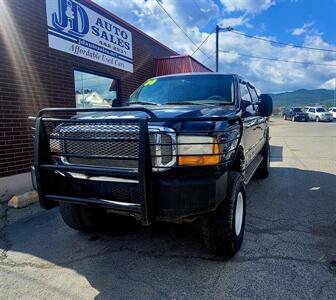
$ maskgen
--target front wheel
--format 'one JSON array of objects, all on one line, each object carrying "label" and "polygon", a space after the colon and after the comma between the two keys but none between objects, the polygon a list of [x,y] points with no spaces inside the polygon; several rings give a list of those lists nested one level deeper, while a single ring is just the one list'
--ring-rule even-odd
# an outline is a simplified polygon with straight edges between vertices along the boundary
[{"label": "front wheel", "polygon": [[315,120],[317,121],[315,122],[320,122],[320,118],[318,117],[317,116]]},{"label": "front wheel", "polygon": [[70,227],[76,230],[87,233],[97,232],[114,233],[112,234],[121,233],[131,228],[135,224],[135,220],[129,217],[119,216],[112,214],[107,213],[103,208],[96,207],[85,205],[76,204],[63,202],[60,202],[60,209],[61,215],[65,223]]},{"label": "front wheel", "polygon": [[227,196],[217,208],[216,211],[209,214],[203,218],[202,230],[204,242],[210,251],[216,254],[228,257],[234,256],[239,250],[243,242],[246,208],[246,199],[243,176],[238,172],[230,172],[229,174],[228,191]]},{"label": "front wheel", "polygon": [[296,121],[294,115],[292,118],[293,123],[294,122]]},{"label": "front wheel", "polygon": [[283,119],[286,120],[287,120],[287,119],[286,115],[283,115]]},{"label": "front wheel", "polygon": [[84,205],[75,204],[64,202],[60,202],[60,210],[63,221],[70,227],[76,230],[83,232],[92,232],[96,230],[98,226],[98,219],[99,221],[98,212],[94,208]]}]

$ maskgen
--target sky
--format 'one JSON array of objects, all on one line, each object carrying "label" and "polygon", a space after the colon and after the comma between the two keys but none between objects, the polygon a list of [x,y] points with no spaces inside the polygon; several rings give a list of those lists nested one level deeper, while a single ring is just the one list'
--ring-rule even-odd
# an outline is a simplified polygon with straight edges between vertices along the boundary
[{"label": "sky", "polygon": [[[208,37],[206,41],[193,57],[214,70],[215,64],[215,35],[214,31],[216,24],[225,27],[232,26],[235,31],[249,35],[302,46],[327,49],[335,51],[318,51],[274,44],[260,40],[253,39],[233,32],[221,31],[219,38],[219,49],[226,52],[219,52],[219,71],[226,73],[236,73],[249,80],[264,92],[284,92],[303,88],[308,89],[323,88],[334,89],[334,83],[336,79],[336,0],[158,0],[166,10],[190,37],[194,43],[192,43],[165,13],[156,0],[92,0],[95,2],[179,53],[191,55],[204,40]],[[291,61],[322,64],[314,65],[256,59],[261,57]]]}]

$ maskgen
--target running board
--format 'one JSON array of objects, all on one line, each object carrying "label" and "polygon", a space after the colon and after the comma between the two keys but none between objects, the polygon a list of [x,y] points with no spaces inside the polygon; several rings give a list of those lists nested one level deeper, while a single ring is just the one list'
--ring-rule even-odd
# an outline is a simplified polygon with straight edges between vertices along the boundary
[{"label": "running board", "polygon": [[249,165],[246,169],[245,171],[244,182],[246,186],[252,178],[256,170],[259,166],[263,159],[263,156],[260,154],[259,153]]}]

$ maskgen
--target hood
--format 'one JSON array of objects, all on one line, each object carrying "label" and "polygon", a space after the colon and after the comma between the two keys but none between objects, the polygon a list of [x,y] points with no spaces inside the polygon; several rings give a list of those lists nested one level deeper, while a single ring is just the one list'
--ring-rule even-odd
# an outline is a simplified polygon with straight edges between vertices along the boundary
[{"label": "hood", "polygon": [[[214,117],[226,116],[235,113],[235,107],[230,105],[224,106],[195,105],[160,105],[156,106],[139,106],[137,107],[142,107],[146,108],[152,112],[156,117],[161,118],[177,118]],[[119,111],[115,110],[117,111],[99,112],[91,113],[77,116],[76,118],[81,119],[122,119],[143,118],[150,117],[147,113],[143,111]],[[133,105],[132,109],[136,108],[137,106]]]}]

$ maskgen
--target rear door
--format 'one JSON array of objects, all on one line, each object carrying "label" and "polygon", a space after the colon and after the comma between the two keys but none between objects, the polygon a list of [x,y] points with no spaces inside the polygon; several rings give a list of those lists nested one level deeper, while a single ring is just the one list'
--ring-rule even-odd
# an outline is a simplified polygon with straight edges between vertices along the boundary
[{"label": "rear door", "polygon": [[309,108],[307,112],[308,112],[308,115],[311,120],[314,120],[315,118],[315,108]]}]

